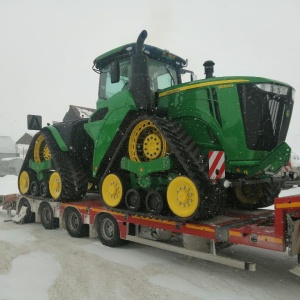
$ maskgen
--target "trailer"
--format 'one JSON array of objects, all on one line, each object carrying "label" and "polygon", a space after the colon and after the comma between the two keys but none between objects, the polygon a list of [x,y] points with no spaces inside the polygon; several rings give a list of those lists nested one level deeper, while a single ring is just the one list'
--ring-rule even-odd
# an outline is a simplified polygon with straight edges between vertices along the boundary
[{"label": "trailer", "polygon": [[78,238],[88,236],[92,238],[99,238],[102,244],[111,247],[117,247],[129,241],[218,263],[241,269],[256,271],[256,262],[242,261],[222,256],[221,250],[233,245],[242,245],[275,251],[283,252],[287,251],[289,256],[297,256],[297,265],[290,271],[300,277],[300,195],[277,198],[274,203],[274,209],[240,210],[229,209],[223,214],[205,221],[194,222],[172,220],[171,218],[138,214],[129,214],[117,209],[113,210],[104,206],[98,194],[87,195],[86,199],[79,202],[69,202],[65,203],[54,201],[50,201],[36,197],[27,197],[19,195],[14,195],[16,203],[16,213],[12,220],[19,223],[41,222],[45,229],[54,229],[60,227],[66,229],[70,236]]}]

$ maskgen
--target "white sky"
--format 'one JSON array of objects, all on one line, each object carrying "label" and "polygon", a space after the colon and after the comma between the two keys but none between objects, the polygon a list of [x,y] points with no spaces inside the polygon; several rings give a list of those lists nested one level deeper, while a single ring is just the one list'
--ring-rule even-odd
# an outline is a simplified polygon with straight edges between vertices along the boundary
[{"label": "white sky", "polygon": [[[133,0],[120,1],[88,0],[0,0],[0,99],[1,103],[0,116],[0,135],[10,135],[15,141],[20,138],[27,129],[27,114],[38,114],[43,116],[43,124],[54,121],[61,121],[71,104],[94,108],[97,101],[98,75],[91,70],[93,60],[99,55],[118,46],[135,41],[142,29],[149,31],[146,43],[166,49],[189,60],[189,68],[197,74],[199,79],[204,77],[203,62],[210,59],[215,61],[215,76],[225,76],[246,75],[266,77],[289,83],[296,89],[296,95],[300,94],[300,61],[299,57],[300,49],[300,2],[296,0],[254,0],[250,1],[232,0],[223,1],[219,0],[153,0],[149,1]],[[296,100],[287,142],[292,146],[294,152],[300,152],[300,135],[298,131],[299,101]]]}]

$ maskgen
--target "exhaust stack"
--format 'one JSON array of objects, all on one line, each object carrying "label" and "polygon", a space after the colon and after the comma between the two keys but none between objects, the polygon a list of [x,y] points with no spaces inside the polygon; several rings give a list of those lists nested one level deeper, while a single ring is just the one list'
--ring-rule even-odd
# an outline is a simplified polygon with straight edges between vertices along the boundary
[{"label": "exhaust stack", "polygon": [[215,63],[213,61],[209,60],[207,61],[205,61],[203,65],[204,66],[206,78],[210,78],[214,77],[213,75],[214,71],[214,67]]},{"label": "exhaust stack", "polygon": [[132,56],[131,63],[132,66],[131,71],[131,84],[130,89],[133,95],[137,108],[140,109],[151,110],[154,106],[154,94],[150,88],[150,79],[148,71],[148,59],[147,55],[143,53],[143,48],[144,42],[147,37],[147,31],[143,30],[138,37],[136,44],[136,53]]}]

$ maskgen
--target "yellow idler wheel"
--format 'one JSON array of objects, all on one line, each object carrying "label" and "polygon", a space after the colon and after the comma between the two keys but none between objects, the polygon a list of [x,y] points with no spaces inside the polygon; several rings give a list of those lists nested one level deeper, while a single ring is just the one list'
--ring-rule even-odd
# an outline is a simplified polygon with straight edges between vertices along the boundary
[{"label": "yellow idler wheel", "polygon": [[149,120],[143,120],[136,125],[132,131],[129,140],[128,148],[129,156],[132,161],[137,161],[137,162],[153,160],[165,156],[167,152],[167,145],[166,141],[158,129],[154,124],[154,123]]},{"label": "yellow idler wheel", "polygon": [[170,183],[167,189],[167,200],[169,207],[174,214],[180,217],[189,217],[193,215],[196,211],[199,205],[199,201],[200,201],[197,189],[193,181],[188,178],[184,176],[180,176],[173,179]]},{"label": "yellow idler wheel", "polygon": [[34,161],[37,163],[39,163],[46,160],[50,160],[51,158],[51,154],[48,146],[46,143],[44,135],[40,134],[42,135],[39,135],[35,143],[34,148]]},{"label": "yellow idler wheel", "polygon": [[53,172],[51,176],[50,175],[49,184],[49,190],[51,195],[54,199],[58,199],[60,197],[62,190],[62,182],[60,174],[57,172]]},{"label": "yellow idler wheel", "polygon": [[235,188],[235,190],[236,196],[240,203],[244,204],[245,205],[251,205],[256,204],[259,200],[260,197],[263,196],[263,186],[262,184],[259,184],[255,185],[251,185],[239,186]]},{"label": "yellow idler wheel", "polygon": [[27,171],[22,171],[22,172],[19,177],[19,187],[21,194],[28,194],[30,189],[30,177]]},{"label": "yellow idler wheel", "polygon": [[111,207],[115,207],[119,205],[122,199],[123,195],[123,188],[122,183],[119,177],[115,174],[110,174],[108,175],[107,175],[102,184],[102,194],[103,200],[105,204]]}]

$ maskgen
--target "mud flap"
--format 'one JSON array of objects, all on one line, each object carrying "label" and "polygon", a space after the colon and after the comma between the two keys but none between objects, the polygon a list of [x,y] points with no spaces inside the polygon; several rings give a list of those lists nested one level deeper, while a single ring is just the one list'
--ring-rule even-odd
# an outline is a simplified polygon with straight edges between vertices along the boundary
[{"label": "mud flap", "polygon": [[19,223],[23,220],[26,215],[27,209],[27,207],[26,206],[22,206],[18,215],[15,215],[12,219],[14,222]]}]

